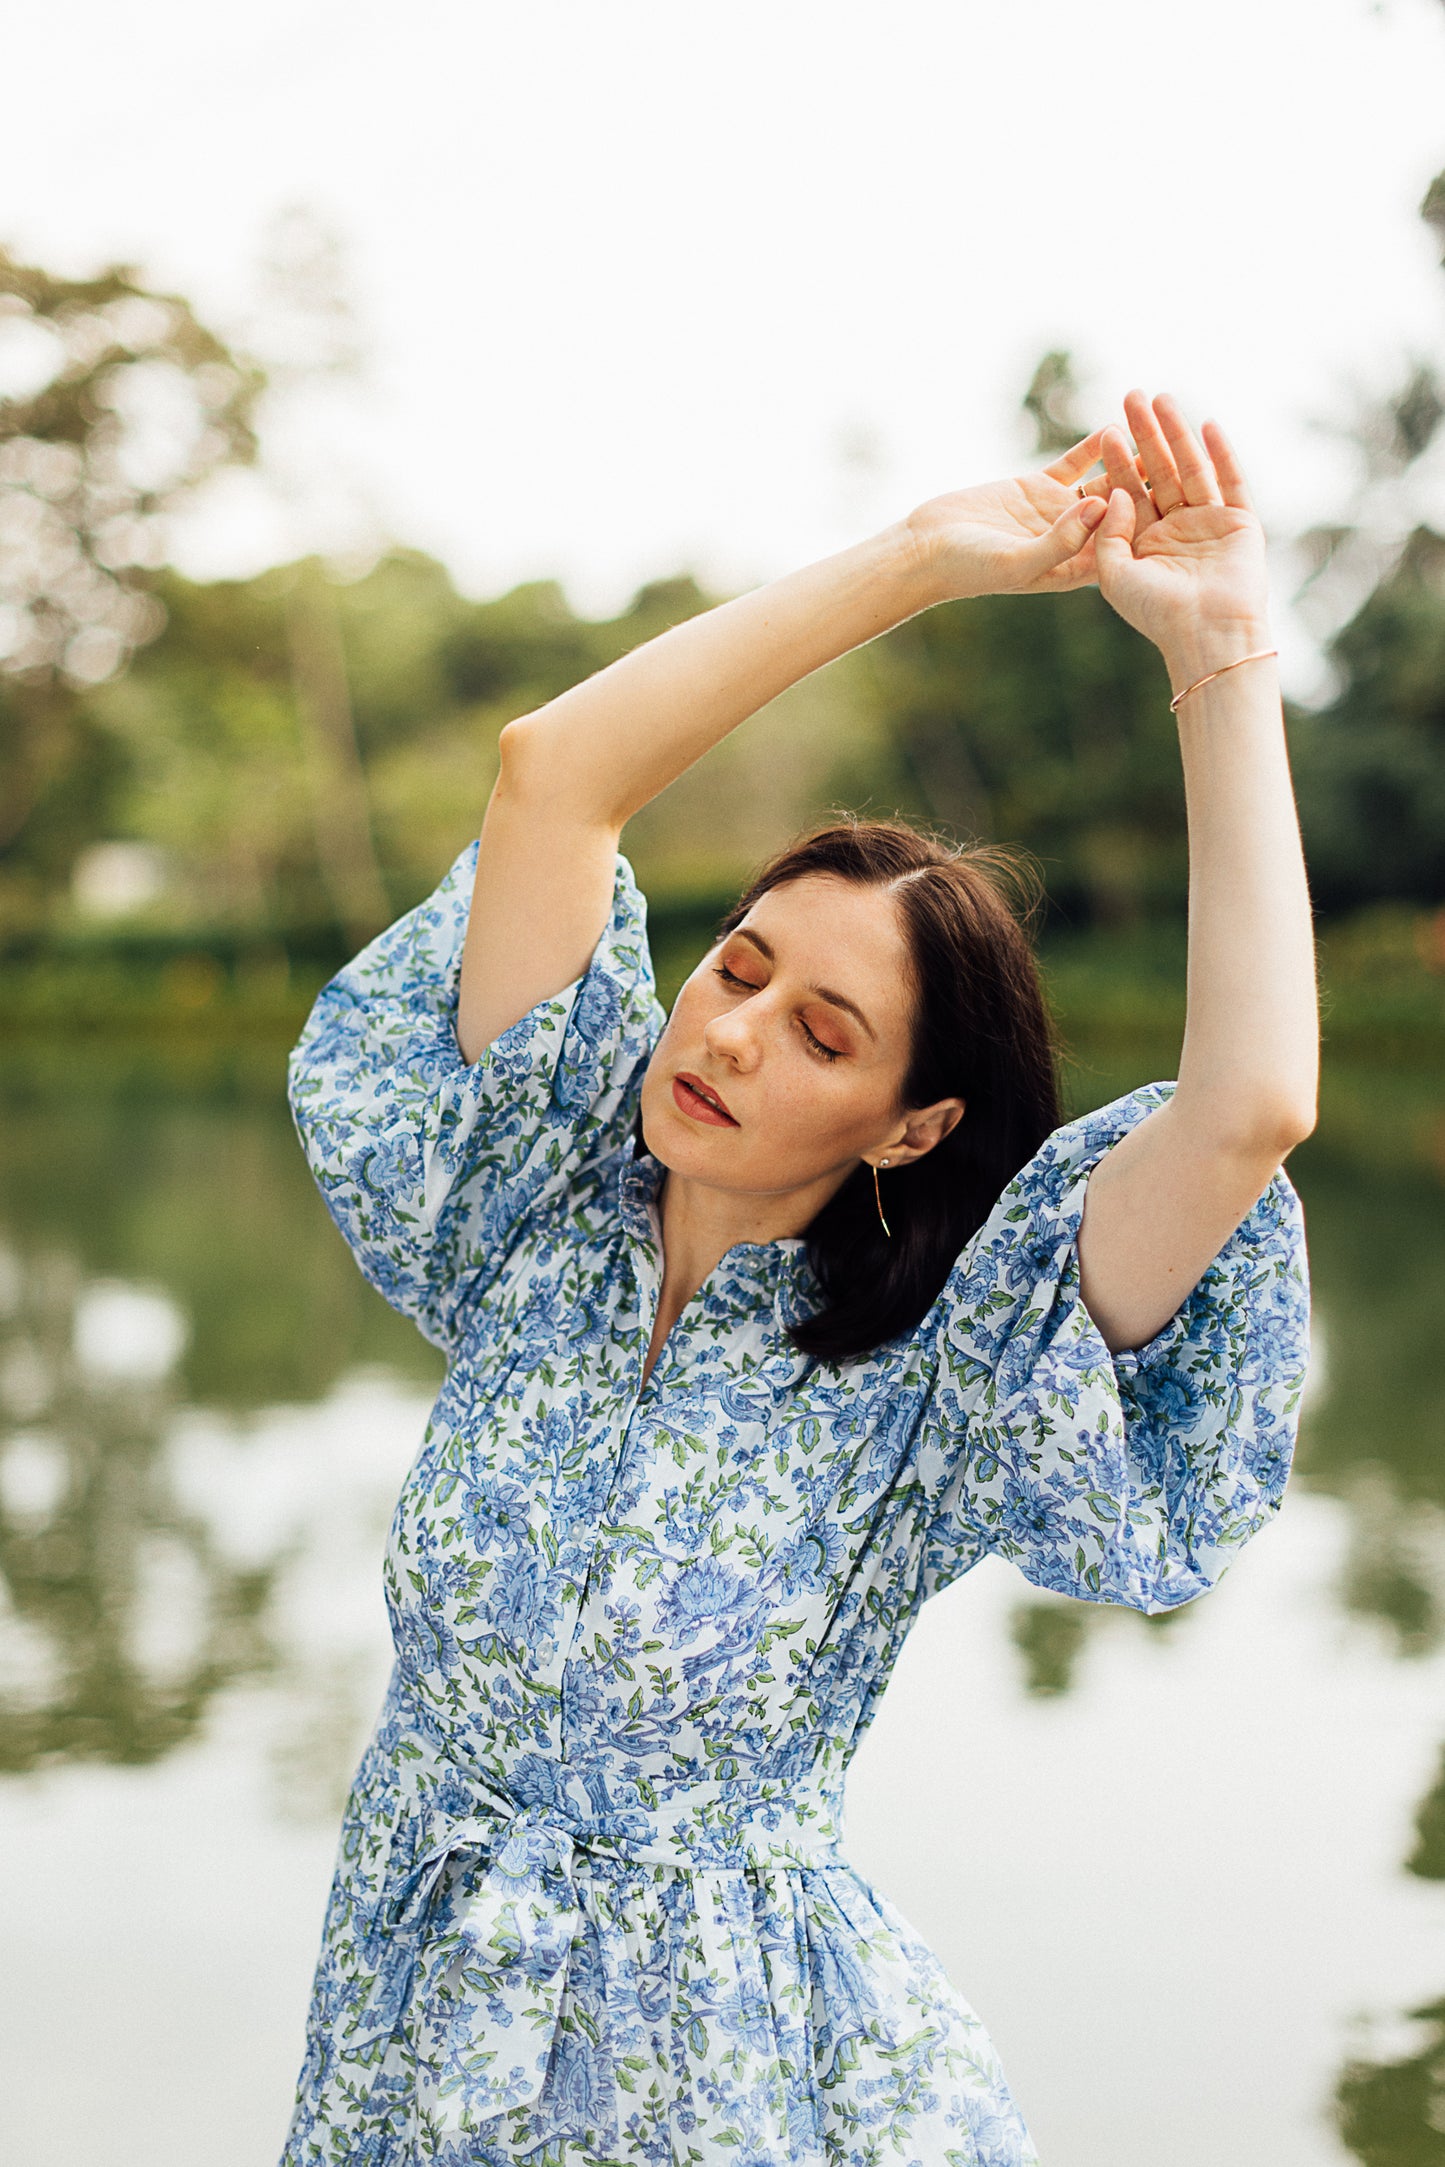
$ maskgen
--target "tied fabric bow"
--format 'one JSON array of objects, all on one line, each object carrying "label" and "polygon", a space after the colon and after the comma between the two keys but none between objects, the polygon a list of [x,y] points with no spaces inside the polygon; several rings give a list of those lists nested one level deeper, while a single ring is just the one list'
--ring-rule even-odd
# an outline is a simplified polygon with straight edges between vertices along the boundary
[{"label": "tied fabric bow", "polygon": [[[574,1833],[543,1808],[517,1810],[509,1819],[478,1815],[454,1823],[422,1854],[376,1922],[383,1969],[348,2041],[350,2048],[389,2040],[405,2010],[416,2051],[415,2102],[417,2115],[439,2131],[457,2133],[535,2100],[543,2086],[560,2018],[568,1960],[582,1923],[573,1877]],[[468,1855],[484,1863],[480,1875],[465,1869]],[[447,1872],[457,1861],[464,1866],[459,1876]]]},{"label": "tied fabric bow", "polygon": [[[414,2152],[437,2148],[521,2107],[530,2111],[539,2143],[590,2133],[611,2153],[628,2106],[618,2097],[619,2068],[645,2027],[647,1991],[629,1963],[580,1900],[575,1874],[579,1851],[691,1871],[709,1888],[707,1902],[736,1957],[743,1911],[752,1916],[744,1878],[749,1869],[822,1863],[836,1854],[835,1804],[821,1793],[746,1799],[728,1787],[701,1785],[656,1809],[599,1814],[561,1800],[524,1807],[473,1772],[473,1812],[453,1819],[439,1796],[431,1803],[432,1829],[390,1892],[386,1870],[358,1947],[369,1969],[335,2038],[377,2106],[386,2093],[407,2104]],[[748,2004],[763,2013],[767,1998],[760,1960],[746,1965]],[[387,2071],[388,2051],[399,2030],[405,2035],[406,2064]],[[564,2016],[570,1984],[576,1996],[575,2021]]]}]

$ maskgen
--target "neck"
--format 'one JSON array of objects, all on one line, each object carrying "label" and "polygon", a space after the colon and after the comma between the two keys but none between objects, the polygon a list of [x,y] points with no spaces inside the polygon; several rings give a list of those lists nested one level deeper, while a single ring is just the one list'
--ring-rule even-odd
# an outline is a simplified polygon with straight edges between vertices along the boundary
[{"label": "neck", "polygon": [[674,1323],[729,1250],[741,1243],[759,1243],[801,1235],[844,1176],[827,1179],[803,1189],[759,1195],[717,1190],[667,1171],[658,1200],[662,1232],[662,1283],[643,1375],[647,1380]]},{"label": "neck", "polygon": [[714,1188],[669,1171],[665,1176],[659,1200],[663,1242],[665,1283],[686,1300],[706,1279],[729,1249],[741,1243],[760,1243],[802,1235],[843,1178],[824,1179],[803,1189],[763,1193],[743,1193]]}]

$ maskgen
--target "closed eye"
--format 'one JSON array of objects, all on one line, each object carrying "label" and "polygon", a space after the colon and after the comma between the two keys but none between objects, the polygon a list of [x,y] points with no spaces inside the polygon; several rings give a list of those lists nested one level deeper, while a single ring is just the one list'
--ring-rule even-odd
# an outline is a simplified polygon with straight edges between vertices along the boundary
[{"label": "closed eye", "polygon": [[[798,1019],[809,1048],[820,1057],[830,1062],[841,1057],[842,1050],[829,1047],[817,1038],[802,1017]],[[730,986],[743,990],[755,992],[761,990],[757,985],[740,977],[721,964],[715,967],[717,975]]]}]

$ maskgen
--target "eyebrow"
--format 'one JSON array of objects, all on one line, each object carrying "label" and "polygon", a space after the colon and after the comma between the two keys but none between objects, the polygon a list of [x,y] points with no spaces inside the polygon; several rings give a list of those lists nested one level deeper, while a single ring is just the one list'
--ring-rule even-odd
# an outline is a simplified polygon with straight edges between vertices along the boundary
[{"label": "eyebrow", "polygon": [[[815,984],[810,984],[808,990],[819,998],[851,1015],[876,1043],[876,1034],[864,1013],[854,1002],[837,992]],[[770,963],[776,961],[774,948],[761,936],[745,926],[734,929],[734,937],[741,937],[752,943]]]}]

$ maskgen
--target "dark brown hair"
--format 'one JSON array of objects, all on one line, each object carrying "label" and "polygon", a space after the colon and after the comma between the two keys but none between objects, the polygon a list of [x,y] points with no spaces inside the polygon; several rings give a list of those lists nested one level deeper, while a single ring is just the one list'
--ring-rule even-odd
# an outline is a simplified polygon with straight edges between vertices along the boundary
[{"label": "dark brown hair", "polygon": [[805,877],[826,874],[862,885],[891,888],[911,961],[913,1008],[912,1051],[901,1100],[910,1109],[956,1095],[966,1102],[964,1115],[947,1136],[919,1160],[881,1176],[891,1239],[880,1225],[871,1167],[863,1164],[846,1180],[807,1229],[808,1257],[824,1294],[823,1307],[790,1329],[799,1350],[836,1363],[853,1359],[916,1327],[937,1298],[958,1255],[1010,1181],[1061,1120],[1056,1043],[1026,928],[1042,890],[1030,859],[997,846],[952,847],[899,822],[850,818],[829,824],[793,842],[764,865],[718,928],[720,937],[732,932],[764,892]]}]

